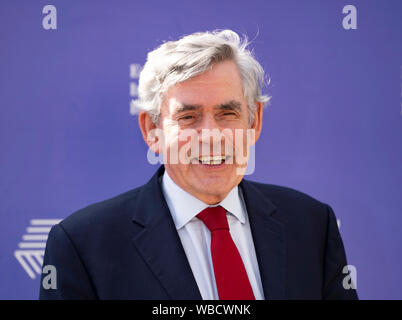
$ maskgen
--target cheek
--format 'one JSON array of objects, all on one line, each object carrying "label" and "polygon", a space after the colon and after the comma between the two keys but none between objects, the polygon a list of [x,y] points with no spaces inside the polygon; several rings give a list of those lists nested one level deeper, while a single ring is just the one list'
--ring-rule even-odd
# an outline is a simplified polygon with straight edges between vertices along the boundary
[{"label": "cheek", "polygon": [[248,157],[248,153],[250,148],[253,143],[255,135],[255,130],[250,128],[244,128],[236,130],[235,129],[234,136],[234,142],[233,140],[234,147],[235,157],[237,157],[236,162],[238,164],[243,165],[245,160],[244,157]]},{"label": "cheek", "polygon": [[164,128],[163,132],[164,136],[164,140],[163,143],[166,149],[169,149],[175,146],[177,146],[178,142],[178,132],[177,128],[168,126]]},{"label": "cheek", "polygon": [[190,164],[192,157],[198,156],[199,151],[197,138],[192,135],[189,136],[187,131],[184,133],[176,128],[170,128],[165,130],[165,136],[164,147],[166,159],[165,160],[172,164],[186,165]]}]

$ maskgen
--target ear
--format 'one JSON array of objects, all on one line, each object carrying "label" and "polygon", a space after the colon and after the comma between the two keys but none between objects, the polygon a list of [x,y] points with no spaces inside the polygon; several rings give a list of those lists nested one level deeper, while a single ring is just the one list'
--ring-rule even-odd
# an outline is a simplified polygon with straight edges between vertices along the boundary
[{"label": "ear", "polygon": [[253,145],[254,144],[255,144],[259,138],[262,128],[262,122],[263,110],[263,106],[261,102],[258,102],[256,101],[257,110],[255,111],[253,125],[252,123],[251,128],[255,130],[255,137]]},{"label": "ear", "polygon": [[160,148],[159,147],[159,141],[157,131],[157,126],[152,120],[150,116],[147,112],[143,111],[139,113],[138,122],[139,120],[139,125],[143,138],[146,143],[155,153],[159,153]]}]

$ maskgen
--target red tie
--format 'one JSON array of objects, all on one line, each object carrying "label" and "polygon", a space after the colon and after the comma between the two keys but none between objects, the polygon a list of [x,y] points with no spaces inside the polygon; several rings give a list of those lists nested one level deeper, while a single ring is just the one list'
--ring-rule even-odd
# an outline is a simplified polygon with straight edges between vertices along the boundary
[{"label": "red tie", "polygon": [[219,298],[221,300],[255,300],[255,299],[245,268],[240,255],[230,234],[226,214],[226,210],[220,206],[209,207],[200,212],[197,217],[203,221],[211,233],[211,252],[215,277]]}]

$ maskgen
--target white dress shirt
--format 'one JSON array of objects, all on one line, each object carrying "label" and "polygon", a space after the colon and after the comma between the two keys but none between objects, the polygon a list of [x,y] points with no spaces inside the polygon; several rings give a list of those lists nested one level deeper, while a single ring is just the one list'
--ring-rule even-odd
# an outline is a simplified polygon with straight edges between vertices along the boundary
[{"label": "white dress shirt", "polygon": [[[209,205],[196,198],[178,186],[165,171],[162,180],[162,189],[183,247],[202,297],[205,300],[218,300],[219,298],[216,285],[210,248],[211,236],[210,232],[203,222],[195,216]],[[231,236],[236,246],[243,261],[254,295],[257,300],[262,300],[264,297],[255,250],[245,205],[241,190],[236,186],[229,193],[219,204],[228,211],[227,216]]]}]

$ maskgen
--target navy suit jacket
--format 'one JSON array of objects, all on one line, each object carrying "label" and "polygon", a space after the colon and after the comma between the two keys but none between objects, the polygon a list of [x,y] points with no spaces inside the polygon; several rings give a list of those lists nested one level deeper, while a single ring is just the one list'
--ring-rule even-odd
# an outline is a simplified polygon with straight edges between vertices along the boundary
[{"label": "navy suit jacket", "polygon": [[[74,213],[52,228],[47,241],[43,266],[53,265],[57,272],[57,289],[44,289],[42,282],[46,274],[42,274],[40,299],[202,299],[166,202],[163,196],[159,178],[165,170],[162,165],[147,184],[105,201],[91,205]],[[344,289],[342,283],[345,276],[342,271],[347,264],[344,247],[338,229],[336,219],[331,207],[293,189],[274,185],[257,183],[243,179],[239,185],[242,189],[249,218],[265,299],[357,299],[356,289]]]}]

